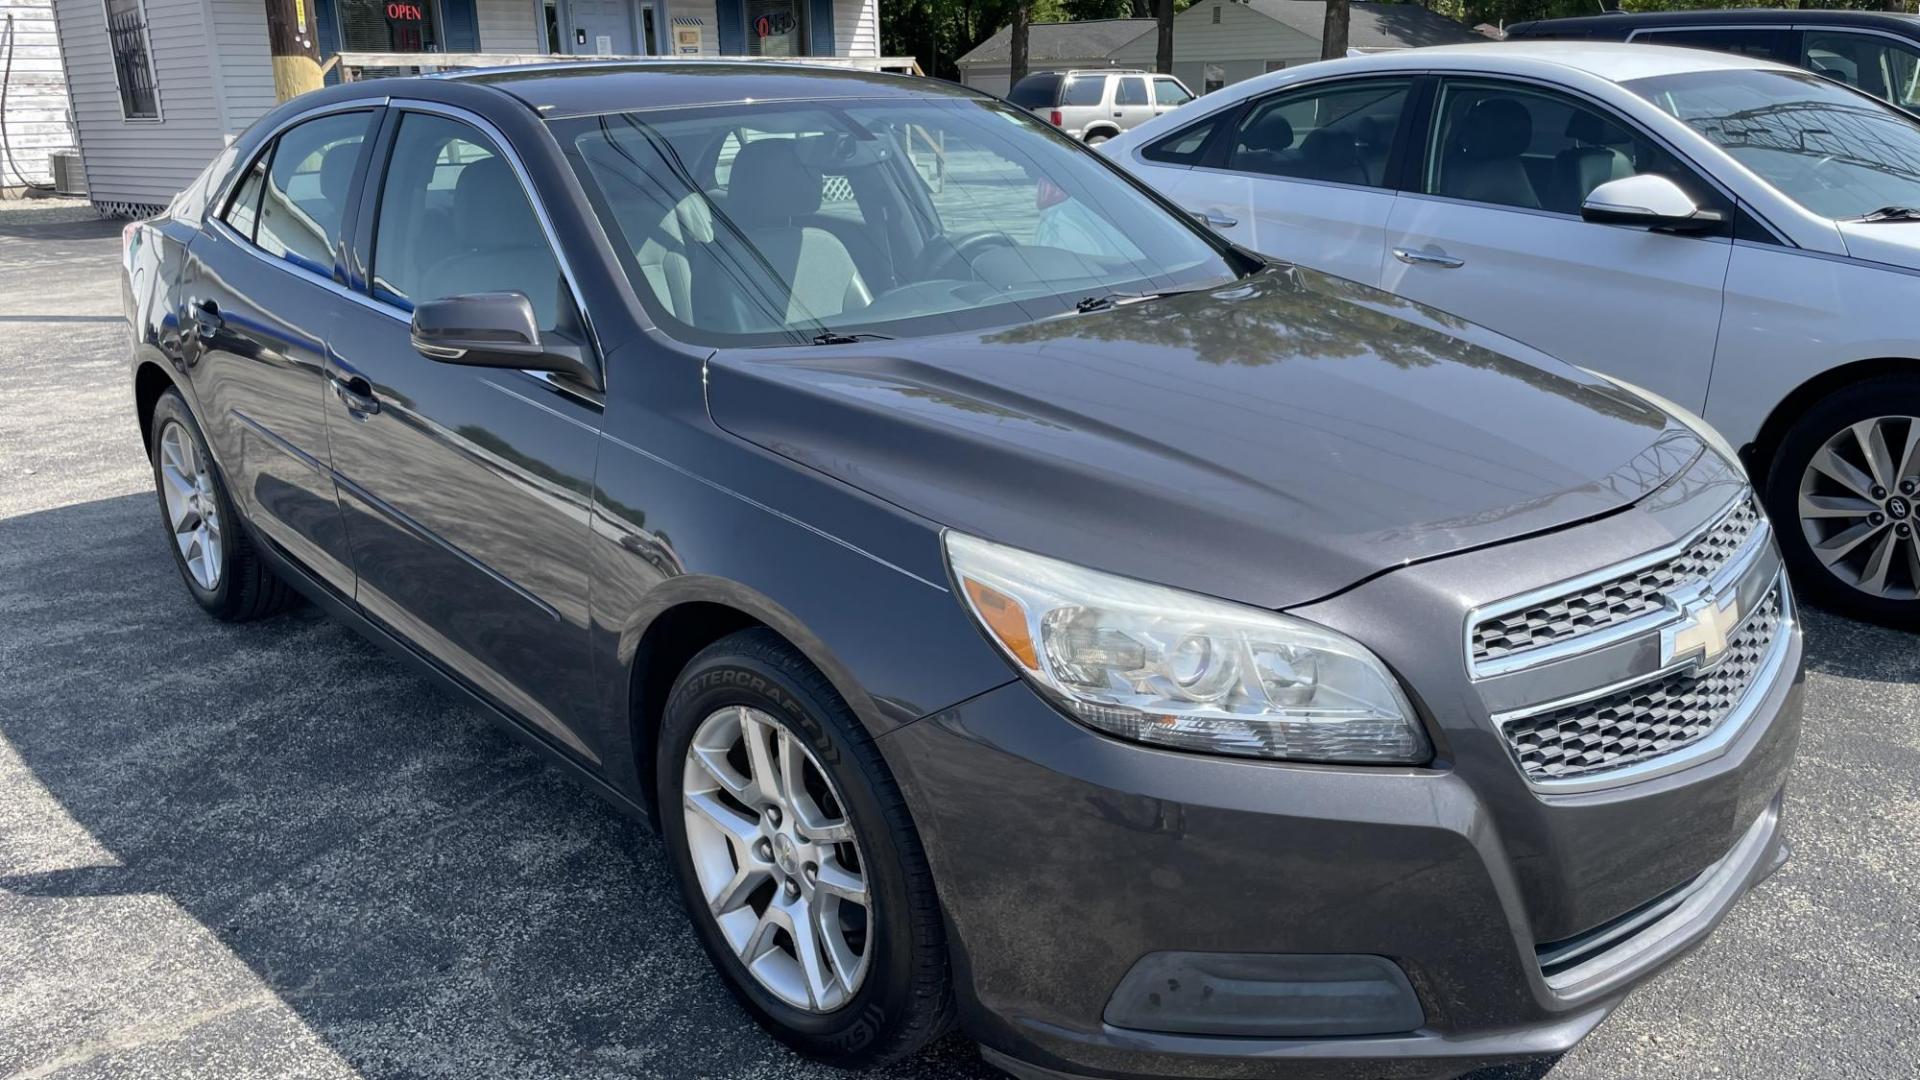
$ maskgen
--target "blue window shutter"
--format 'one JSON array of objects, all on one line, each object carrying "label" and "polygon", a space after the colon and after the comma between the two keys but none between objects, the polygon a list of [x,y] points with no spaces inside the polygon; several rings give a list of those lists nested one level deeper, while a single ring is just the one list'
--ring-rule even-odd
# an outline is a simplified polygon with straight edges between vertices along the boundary
[{"label": "blue window shutter", "polygon": [[476,5],[474,0],[441,0],[441,11],[445,22],[443,50],[450,52],[479,52]]},{"label": "blue window shutter", "polygon": [[833,56],[835,49],[834,22],[834,0],[806,0],[809,4],[809,11],[811,46],[811,56]]},{"label": "blue window shutter", "polygon": [[745,55],[747,51],[745,23],[744,0],[717,0],[716,5],[717,34],[719,51],[722,55],[731,56]]}]

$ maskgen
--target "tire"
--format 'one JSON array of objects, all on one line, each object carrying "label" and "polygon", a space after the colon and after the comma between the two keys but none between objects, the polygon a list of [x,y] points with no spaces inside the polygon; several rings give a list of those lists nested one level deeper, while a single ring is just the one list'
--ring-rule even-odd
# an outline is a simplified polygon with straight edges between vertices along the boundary
[{"label": "tire", "polygon": [[[177,568],[192,597],[210,615],[225,622],[242,622],[274,614],[296,604],[299,595],[271,572],[255,551],[210,454],[202,432],[178,391],[169,389],[156,402],[150,422],[151,439],[148,448],[162,523]],[[170,484],[178,494],[184,471],[171,466],[190,447],[192,459],[189,468],[198,480],[192,498],[196,507],[210,503],[214,513],[199,519],[214,523],[192,547],[200,553],[197,567],[175,526],[175,511],[169,500]],[[212,549],[213,563],[206,563],[208,547]]]},{"label": "tire", "polygon": [[1109,140],[1112,136],[1107,133],[1096,133],[1086,137],[1085,143],[1090,146],[1096,146]]},{"label": "tire", "polygon": [[[657,773],[663,831],[683,901],[697,935],[735,998],[773,1036],[802,1054],[844,1069],[882,1066],[909,1056],[952,1027],[954,1008],[942,919],[927,860],[900,792],[866,730],[819,672],[772,631],[756,628],[723,638],[694,657],[676,680],[661,726]],[[705,748],[721,744],[728,714],[751,716],[779,755],[781,732],[805,749],[857,841],[858,864],[871,900],[864,908],[863,974],[853,990],[819,1008],[798,1007],[771,987],[779,984],[750,970],[738,948],[723,929],[700,874],[715,875],[712,818],[688,807],[689,778],[701,785],[716,775],[688,758],[698,732]],[[726,832],[717,876],[743,878],[742,833]],[[799,886],[800,877],[774,875],[758,894],[767,904]],[[727,914],[737,941],[743,922],[769,918],[750,902]],[[838,925],[858,924],[854,906],[840,902]],[[763,812],[732,824],[764,829],[769,817]],[[797,967],[797,948],[770,958]],[[742,763],[744,742],[735,743],[729,762]],[[734,782],[745,780],[749,769],[728,767]],[[718,788],[695,795],[706,799],[722,794]],[[809,815],[794,811],[790,819],[799,823]],[[824,895],[816,884],[810,903]],[[745,806],[728,796],[727,807]],[[814,810],[831,801],[822,795]]]},{"label": "tire", "polygon": [[[1871,379],[1839,390],[1811,406],[1784,436],[1769,465],[1763,498],[1798,593],[1808,601],[1846,616],[1904,628],[1920,628],[1920,517],[1920,450],[1906,464],[1904,477],[1897,475],[1909,430],[1920,435],[1920,378],[1899,376]],[[1875,484],[1866,438],[1887,445],[1880,476],[1891,484]],[[1846,532],[1863,527],[1862,540],[1830,563],[1829,558],[1847,542]],[[1883,564],[1875,561],[1883,535],[1892,542]],[[1804,508],[1837,516],[1806,517]],[[1885,577],[1875,576],[1880,564],[1886,567]],[[1803,492],[1813,500],[1803,505]]]}]

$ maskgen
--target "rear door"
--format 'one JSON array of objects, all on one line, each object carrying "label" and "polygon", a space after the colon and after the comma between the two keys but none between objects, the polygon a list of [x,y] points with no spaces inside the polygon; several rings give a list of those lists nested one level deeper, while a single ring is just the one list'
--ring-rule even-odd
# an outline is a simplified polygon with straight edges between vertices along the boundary
[{"label": "rear door", "polygon": [[491,699],[526,718],[581,757],[595,757],[580,723],[595,707],[587,650],[587,539],[601,409],[598,392],[563,379],[523,371],[461,366],[427,359],[410,342],[410,314],[417,301],[484,292],[517,291],[531,300],[544,336],[587,348],[585,322],[521,168],[481,118],[438,106],[393,104],[374,153],[354,244],[366,266],[370,310],[337,330],[330,376],[336,390],[326,404],[333,456],[351,537],[361,607]]},{"label": "rear door", "polygon": [[1411,76],[1341,79],[1287,89],[1248,103],[1177,186],[1180,201],[1227,237],[1257,251],[1369,284],[1378,284],[1389,214],[1394,203],[1395,146],[1416,84]]},{"label": "rear door", "polygon": [[352,558],[330,470],[325,413],[328,341],[341,322],[360,310],[345,286],[339,245],[351,221],[354,186],[380,110],[346,108],[303,119],[269,142],[246,167],[228,200],[194,240],[180,290],[182,324],[190,333],[190,369],[205,428],[235,501],[254,529],[346,596],[353,592]]},{"label": "rear door", "polygon": [[1801,33],[1801,53],[1794,61],[1811,70],[1910,111],[1920,108],[1920,47],[1905,39],[1865,30],[1806,28]]},{"label": "rear door", "polygon": [[1120,130],[1128,130],[1151,119],[1155,113],[1148,86],[1148,78],[1140,75],[1117,76],[1113,96],[1112,115]]},{"label": "rear door", "polygon": [[1602,182],[1640,173],[1665,174],[1702,203],[1734,215],[1713,186],[1655,141],[1603,106],[1532,85],[1480,79],[1442,79],[1417,180],[1392,211],[1382,287],[1509,335],[1566,361],[1620,376],[1698,411],[1704,404],[1732,244],[1729,230],[1721,235],[1680,235],[1583,221],[1579,209],[1587,193]]}]

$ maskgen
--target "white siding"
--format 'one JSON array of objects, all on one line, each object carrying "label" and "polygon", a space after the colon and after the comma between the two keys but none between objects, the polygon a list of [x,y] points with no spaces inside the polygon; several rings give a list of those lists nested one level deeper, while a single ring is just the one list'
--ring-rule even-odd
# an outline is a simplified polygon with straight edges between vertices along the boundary
[{"label": "white siding", "polygon": [[67,92],[60,56],[51,0],[0,0],[0,64],[5,64],[8,38],[5,23],[12,16],[11,74],[6,79],[5,124],[6,147],[0,149],[0,189],[19,186],[22,175],[32,183],[47,183],[51,178],[48,157],[52,151],[74,145],[67,119]]},{"label": "white siding", "polygon": [[537,0],[476,0],[476,8],[479,38],[479,51],[486,53],[544,53],[548,51],[542,24],[544,17]]},{"label": "white siding", "polygon": [[[1174,73],[1196,93],[1204,92],[1205,70],[1209,64],[1220,69],[1226,85],[1263,73],[1270,63],[1289,66],[1319,59],[1319,41],[1232,0],[1202,0],[1175,17],[1174,50]],[[1113,59],[1124,66],[1152,69],[1156,60],[1157,34],[1151,31],[1114,51]],[[1218,8],[1220,21],[1215,24],[1213,10]]]},{"label": "white siding", "polygon": [[[700,33],[700,55],[719,55],[717,7],[715,0],[670,0],[668,9],[669,17],[675,28],[689,28],[689,20],[697,20]],[[678,54],[679,50],[677,44],[671,44],[668,51]],[[670,40],[678,41],[670,36]]]},{"label": "white siding", "polygon": [[876,57],[880,55],[878,0],[833,0],[835,56]]},{"label": "white siding", "polygon": [[125,120],[122,116],[101,0],[54,0],[74,113],[91,196],[96,204],[162,205],[194,178],[231,135],[245,128],[273,104],[271,68],[267,53],[264,5],[241,0],[144,0],[160,113],[159,121]]},{"label": "white siding", "polygon": [[[218,75],[224,132],[234,134],[241,132],[278,104],[274,83],[264,3],[254,0],[205,0],[215,33],[216,53],[220,60]],[[318,0],[309,0],[308,12]]]}]

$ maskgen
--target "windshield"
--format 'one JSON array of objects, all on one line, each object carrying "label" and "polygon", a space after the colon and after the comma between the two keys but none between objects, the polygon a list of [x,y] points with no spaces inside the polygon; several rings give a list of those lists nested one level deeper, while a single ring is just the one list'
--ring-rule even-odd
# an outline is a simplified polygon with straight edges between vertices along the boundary
[{"label": "windshield", "polygon": [[980,99],[925,99],[771,103],[620,113],[555,122],[636,289],[665,329],[684,340],[715,345],[782,344],[852,335],[913,336],[1007,325],[1058,315],[1089,299],[1194,289],[1232,280],[1242,269],[1200,231],[1026,113]]},{"label": "windshield", "polygon": [[1663,76],[1626,82],[1625,86],[1696,130],[1810,212],[1837,219],[1854,219],[1889,206],[1920,207],[1920,126],[1905,113],[1811,73],[1770,70],[1727,70]]}]

